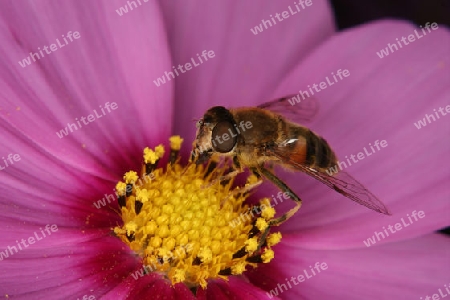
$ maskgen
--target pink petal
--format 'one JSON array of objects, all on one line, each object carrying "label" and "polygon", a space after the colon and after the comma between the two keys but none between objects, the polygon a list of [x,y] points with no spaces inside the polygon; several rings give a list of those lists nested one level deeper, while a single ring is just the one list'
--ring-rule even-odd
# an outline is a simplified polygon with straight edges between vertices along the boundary
[{"label": "pink petal", "polygon": [[[250,29],[260,24],[262,19],[266,20],[278,13],[289,10],[289,6],[296,11],[293,1],[283,0],[284,1],[268,2],[263,5],[258,1],[232,1],[222,2],[190,1],[188,10],[176,1],[161,1],[162,7],[168,31],[174,65],[191,62],[191,58],[198,59],[197,54],[205,50],[214,52],[215,56],[202,64],[176,78],[175,92],[177,109],[175,111],[175,132],[189,139],[194,139],[195,127],[192,118],[200,118],[209,107],[216,105],[232,106],[253,105],[268,99],[283,77],[316,46],[333,33],[335,27],[327,1],[313,1],[312,5],[265,30],[255,36]],[[159,75],[172,69],[160,68]],[[164,87],[164,89],[170,89],[169,85]]]},{"label": "pink petal", "polygon": [[[153,143],[164,141],[170,132],[171,107],[171,90],[159,88],[147,82],[156,75],[153,70],[170,67],[170,60],[158,6],[152,1],[132,14],[119,17],[115,11],[124,1],[112,1],[98,1],[87,4],[74,1],[67,1],[59,3],[41,2],[25,5],[21,2],[4,2],[0,22],[0,35],[4,46],[2,51],[3,63],[0,74],[3,82],[1,116],[4,121],[1,125],[2,131],[19,130],[15,134],[41,148],[56,160],[62,161],[65,165],[102,178],[116,179],[119,174],[133,166],[139,166],[141,148]],[[63,44],[62,35],[69,31],[79,31],[80,38],[23,68],[17,63],[39,48],[54,43],[58,37]],[[60,139],[56,133],[65,128],[68,123],[76,123],[77,118],[82,127]],[[95,122],[83,126],[81,118],[93,114]],[[104,108],[104,116],[99,106],[105,107],[106,102],[118,104],[116,110]]]},{"label": "pink petal", "polygon": [[[447,116],[419,130],[412,124],[437,108],[449,105],[450,89],[448,82],[448,68],[450,57],[447,50],[450,43],[450,31],[443,27],[382,59],[375,53],[394,40],[415,32],[413,26],[403,22],[385,21],[367,25],[340,33],[323,45],[295,69],[278,89],[276,95],[280,96],[307,89],[308,85],[324,81],[339,69],[349,69],[350,76],[315,94],[322,106],[316,121],[310,125],[312,129],[326,138],[342,160],[347,156],[363,152],[365,146],[372,156],[345,169],[382,200],[393,213],[391,217],[375,213],[353,203],[305,175],[284,175],[288,184],[293,187],[304,200],[303,206],[298,215],[284,227],[288,232],[299,231],[304,247],[330,249],[364,246],[362,241],[383,228],[401,222],[414,212],[423,211],[426,217],[380,242],[391,242],[419,236],[444,227],[450,222],[448,217],[450,189],[448,185],[450,170],[442,165],[450,149],[450,143],[447,138],[449,130]],[[386,140],[389,146],[373,153],[368,144],[377,140]]]},{"label": "pink petal", "polygon": [[[81,299],[85,295],[94,295],[98,300],[101,296],[105,299],[138,299],[140,295],[166,295],[168,299],[195,299],[191,291],[183,284],[178,284],[172,287],[166,279],[162,279],[161,275],[153,273],[141,277],[138,272],[142,270],[142,262],[134,256],[129,249],[115,237],[110,237],[90,231],[83,231],[83,235],[72,230],[59,229],[50,236],[43,237],[38,229],[37,234],[42,239],[18,252],[3,258],[0,280],[3,284],[0,288],[0,293],[29,300],[30,295],[37,299],[57,299],[77,296]],[[18,268],[18,265],[26,262],[27,268]],[[9,246],[17,246],[14,242]],[[2,245],[1,250],[7,247]],[[60,295],[56,298],[51,295]]]},{"label": "pink petal", "polygon": [[[269,291],[276,288],[281,298],[288,299],[418,299],[427,295],[438,294],[440,289],[445,292],[444,284],[448,284],[450,270],[446,267],[450,262],[450,258],[448,254],[449,238],[435,233],[412,240],[387,244],[367,249],[358,249],[337,251],[331,250],[306,250],[296,245],[296,239],[290,236],[284,236],[282,242],[275,250],[275,258],[270,264],[259,267],[248,273],[251,281]],[[314,276],[310,269],[317,263],[328,265]],[[286,285],[281,294],[278,285]],[[304,282],[299,282],[298,275],[303,275]],[[305,269],[310,277],[306,278]],[[297,278],[294,283],[292,277]],[[287,284],[286,280],[290,283],[291,287]]]},{"label": "pink petal", "polygon": [[218,280],[210,281],[207,286],[206,290],[199,289],[197,293],[197,298],[203,300],[223,300],[231,299],[240,300],[265,299],[268,297],[264,291],[248,282],[248,281],[241,277],[235,276],[230,276],[227,281],[222,280]]},{"label": "pink petal", "polygon": [[188,300],[194,300],[196,299],[193,294],[185,284],[177,284],[173,287],[167,279],[163,279],[160,274],[152,273],[140,278],[136,281],[130,277],[123,281],[122,283],[102,297],[102,299],[109,299],[113,300],[118,299],[151,299],[155,298],[162,299],[171,299],[175,300],[179,299]]},{"label": "pink petal", "polygon": [[[76,232],[62,228],[45,238],[37,228],[36,232],[41,240],[36,240],[35,244],[29,245],[16,253],[14,249],[11,254],[1,262],[0,280],[2,284],[0,290],[2,295],[7,294],[22,299],[59,299],[77,296],[81,297],[86,294],[98,297],[122,281],[122,277],[138,266],[136,259],[130,255],[129,250],[125,250],[124,245],[114,237],[108,237],[90,232]],[[36,236],[32,233],[28,235],[18,235],[16,239]],[[12,242],[8,245],[17,247],[17,243]],[[6,247],[2,245],[0,249],[8,251]]]},{"label": "pink petal", "polygon": [[[81,171],[66,166],[45,150],[23,136],[16,130],[0,131],[2,136],[8,143],[2,147],[5,159],[10,154],[17,154],[20,159],[6,167],[3,161],[1,163],[5,169],[0,172],[0,178],[2,182],[2,196],[0,200],[0,223],[4,223],[8,232],[13,237],[19,233],[18,229],[25,229],[28,223],[34,226],[38,224],[44,226],[51,221],[61,227],[66,226],[86,226],[107,227],[117,222],[118,216],[110,207],[117,207],[117,201],[113,191],[114,183],[109,180],[91,176]],[[97,209],[93,204],[103,200],[106,206],[101,206]],[[3,239],[7,242],[7,237],[3,234]],[[109,196],[109,200],[105,199],[105,194]],[[5,123],[0,118],[0,124]]]}]

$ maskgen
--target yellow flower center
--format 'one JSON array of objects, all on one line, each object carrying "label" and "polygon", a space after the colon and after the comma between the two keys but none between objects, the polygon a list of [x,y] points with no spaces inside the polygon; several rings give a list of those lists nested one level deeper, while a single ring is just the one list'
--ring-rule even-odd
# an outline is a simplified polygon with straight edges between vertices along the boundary
[{"label": "yellow flower center", "polygon": [[268,224],[275,214],[268,198],[262,199],[259,205],[250,207],[244,203],[251,189],[260,183],[255,176],[250,176],[243,187],[233,187],[233,177],[224,178],[229,170],[229,165],[210,161],[207,166],[190,164],[184,167],[178,163],[178,154],[182,141],[181,137],[175,136],[170,138],[171,144],[170,162],[165,169],[155,167],[164,153],[163,145],[158,146],[153,150],[146,148],[144,152],[144,162],[140,178],[135,171],[128,171],[124,176],[124,180],[116,185],[123,226],[113,228],[115,234],[137,254],[141,257],[146,272],[158,272],[175,284],[183,281],[188,287],[207,286],[207,280],[221,278],[226,280],[228,276],[242,274],[248,266],[256,267],[258,263],[268,263],[275,256],[271,247],[280,241],[282,235],[278,232],[264,236],[263,232],[267,229]]}]

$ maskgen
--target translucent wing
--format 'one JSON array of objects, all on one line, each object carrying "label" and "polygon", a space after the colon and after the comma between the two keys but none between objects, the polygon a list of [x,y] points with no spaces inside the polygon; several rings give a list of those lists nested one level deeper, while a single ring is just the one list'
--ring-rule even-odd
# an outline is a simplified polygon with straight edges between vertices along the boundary
[{"label": "translucent wing", "polygon": [[278,158],[283,162],[305,173],[328,186],[346,197],[360,204],[380,213],[390,215],[389,211],[383,203],[360,183],[350,175],[342,170],[331,176],[318,170],[309,167],[292,160],[290,155],[281,147],[277,147],[273,149],[267,149],[267,155],[272,155]]},{"label": "translucent wing", "polygon": [[308,123],[313,121],[319,110],[319,101],[314,97],[310,97],[303,99],[302,95],[296,94],[273,100],[262,104],[257,107],[267,109],[284,116],[291,121],[298,123]]}]

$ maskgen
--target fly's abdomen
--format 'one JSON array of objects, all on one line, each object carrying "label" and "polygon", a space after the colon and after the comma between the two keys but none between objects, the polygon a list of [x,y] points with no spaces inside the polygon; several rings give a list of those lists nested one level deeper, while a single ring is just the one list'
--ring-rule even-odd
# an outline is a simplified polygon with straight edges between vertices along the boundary
[{"label": "fly's abdomen", "polygon": [[317,169],[327,169],[336,165],[337,161],[336,156],[334,152],[329,145],[327,141],[310,130],[305,131],[306,147],[306,157],[305,164],[312,168]]}]

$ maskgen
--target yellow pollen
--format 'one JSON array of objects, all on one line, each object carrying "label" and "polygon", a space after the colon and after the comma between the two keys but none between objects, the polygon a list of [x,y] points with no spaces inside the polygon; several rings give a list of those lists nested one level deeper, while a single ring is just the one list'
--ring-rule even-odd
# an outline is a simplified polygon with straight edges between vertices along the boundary
[{"label": "yellow pollen", "polygon": [[165,152],[164,147],[163,145],[159,145],[155,147],[155,150],[154,150],[158,158],[162,158]]},{"label": "yellow pollen", "polygon": [[[192,289],[198,286],[205,288],[210,279],[225,279],[229,276],[242,274],[248,266],[257,267],[258,263],[266,263],[273,259],[274,253],[271,247],[279,242],[282,235],[278,233],[264,234],[276,212],[270,205],[270,200],[266,198],[261,202],[261,217],[248,213],[253,208],[244,203],[249,194],[249,185],[257,183],[259,178],[250,175],[245,186],[237,186],[233,184],[234,178],[224,181],[220,179],[230,171],[226,164],[218,164],[212,171],[206,166],[191,163],[184,167],[176,159],[183,140],[179,137],[172,137],[170,141],[171,145],[171,163],[165,169],[157,168],[156,164],[165,152],[162,144],[153,150],[148,148],[144,149],[144,164],[140,178],[135,171],[128,171],[124,176],[124,182],[117,183],[116,190],[119,196],[120,212],[124,224],[114,228],[114,233],[139,256],[147,272],[157,272],[170,280],[174,284],[182,282]],[[150,174],[152,180],[144,180]]]},{"label": "yellow pollen", "polygon": [[267,240],[267,244],[270,248],[271,247],[277,244],[281,241],[282,236],[280,232],[276,232],[278,233],[274,233],[268,236],[266,240]]},{"label": "yellow pollen", "polygon": [[158,154],[154,151],[146,147],[144,150],[144,161],[145,163],[149,163],[154,164],[159,158]]},{"label": "yellow pollen", "polygon": [[116,190],[118,195],[125,195],[126,191],[126,184],[123,182],[118,182],[116,185]]},{"label": "yellow pollen", "polygon": [[185,270],[181,269],[172,269],[172,273],[169,272],[169,275],[172,279],[173,284],[179,283],[184,281],[186,279],[185,274]]},{"label": "yellow pollen", "polygon": [[254,184],[255,183],[259,181],[257,180],[259,180],[257,176],[253,174],[252,174],[247,178],[247,182],[250,184]]},{"label": "yellow pollen", "polygon": [[137,190],[136,197],[136,199],[144,203],[148,201],[149,197],[148,192],[146,189],[140,189],[142,190]]},{"label": "yellow pollen", "polygon": [[264,205],[266,204],[261,204],[262,208],[261,207],[262,212],[261,215],[264,219],[268,220],[273,218],[275,214],[275,209],[271,207]]},{"label": "yellow pollen", "polygon": [[133,222],[130,222],[125,224],[125,228],[128,235],[130,235],[135,232],[136,232],[137,226],[137,224]]},{"label": "yellow pollen", "polygon": [[255,236],[254,238],[248,239],[245,243],[246,247],[246,251],[250,253],[256,250],[258,245],[258,240]]},{"label": "yellow pollen", "polygon": [[212,251],[208,248],[201,248],[199,252],[198,256],[201,260],[203,263],[207,263],[211,262],[212,258]]},{"label": "yellow pollen", "polygon": [[176,150],[180,150],[183,139],[181,137],[177,136],[173,136],[169,138],[171,145],[171,149]]},{"label": "yellow pollen", "polygon": [[246,264],[245,262],[241,262],[239,263],[238,263],[233,266],[232,265],[231,271],[232,269],[232,274],[234,275],[238,275],[242,274],[245,270]]},{"label": "yellow pollen", "polygon": [[266,249],[262,255],[261,256],[261,257],[263,261],[263,263],[269,263],[274,257],[274,251],[271,249]]},{"label": "yellow pollen", "polygon": [[126,183],[129,184],[134,184],[137,180],[139,178],[136,172],[134,171],[130,171],[126,173],[125,174],[123,177]]},{"label": "yellow pollen", "polygon": [[266,220],[262,218],[258,218],[256,222],[256,226],[260,231],[264,231],[268,226],[268,224]]}]

